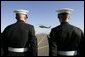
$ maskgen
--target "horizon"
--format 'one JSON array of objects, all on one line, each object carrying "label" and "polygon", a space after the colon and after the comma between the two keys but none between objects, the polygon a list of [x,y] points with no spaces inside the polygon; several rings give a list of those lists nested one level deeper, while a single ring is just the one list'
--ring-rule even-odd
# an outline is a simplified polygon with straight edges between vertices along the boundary
[{"label": "horizon", "polygon": [[[35,31],[37,33],[48,33],[49,34],[51,30],[51,29],[52,28],[59,25],[60,24],[58,19],[57,16],[56,10],[58,9],[65,8],[71,8],[75,10],[71,13],[71,19],[70,17],[69,23],[75,26],[81,28],[84,33],[84,2],[82,1],[1,1],[1,32],[3,32],[3,31],[7,26],[16,22],[15,15],[15,13],[13,13],[14,10],[19,9],[25,9],[29,10],[28,18],[26,22],[27,23],[34,25]],[[40,25],[51,26],[51,28],[50,29],[41,28],[37,27]]]}]

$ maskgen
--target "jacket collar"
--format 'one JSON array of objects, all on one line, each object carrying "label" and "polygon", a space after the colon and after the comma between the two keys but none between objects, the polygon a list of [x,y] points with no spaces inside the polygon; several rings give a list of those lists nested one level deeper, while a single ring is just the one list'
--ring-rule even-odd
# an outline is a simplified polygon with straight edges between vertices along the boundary
[{"label": "jacket collar", "polygon": [[24,21],[20,20],[16,22],[19,23],[19,22],[22,23],[26,23]]},{"label": "jacket collar", "polygon": [[61,22],[61,25],[66,24],[70,24],[67,22]]}]

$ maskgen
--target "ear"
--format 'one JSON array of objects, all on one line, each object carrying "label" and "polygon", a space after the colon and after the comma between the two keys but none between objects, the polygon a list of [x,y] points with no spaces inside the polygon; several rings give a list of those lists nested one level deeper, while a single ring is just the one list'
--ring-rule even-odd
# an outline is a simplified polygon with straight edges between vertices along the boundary
[{"label": "ear", "polygon": [[26,14],[24,18],[27,19],[28,17],[27,18]]},{"label": "ear", "polygon": [[28,18],[27,14],[26,17],[27,18]]},{"label": "ear", "polygon": [[25,18],[27,19],[28,17],[26,14]]},{"label": "ear", "polygon": [[57,19],[60,19],[60,15],[56,16],[59,18]]},{"label": "ear", "polygon": [[15,17],[16,19],[18,18],[16,17]]},{"label": "ear", "polygon": [[59,18],[59,14],[58,13],[57,18]]},{"label": "ear", "polygon": [[68,19],[70,19],[70,15],[69,14]]}]

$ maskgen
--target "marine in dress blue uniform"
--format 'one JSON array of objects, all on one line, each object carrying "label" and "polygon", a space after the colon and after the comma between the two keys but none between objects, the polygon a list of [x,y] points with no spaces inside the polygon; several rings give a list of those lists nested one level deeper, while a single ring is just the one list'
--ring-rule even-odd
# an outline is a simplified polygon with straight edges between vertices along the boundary
[{"label": "marine in dress blue uniform", "polygon": [[2,41],[1,39],[2,43],[2,47],[4,54],[3,52],[3,56],[37,56],[37,39],[35,35],[35,33],[34,26],[30,24],[25,23],[25,22],[27,18],[27,14],[29,11],[21,9],[19,10],[15,10],[14,12],[16,15],[17,22],[6,27],[2,34]]},{"label": "marine in dress blue uniform", "polygon": [[68,20],[69,22],[70,13],[74,10],[69,8],[68,8],[65,8],[57,10],[58,14],[59,22],[60,20],[60,25],[56,26],[57,27],[52,28],[49,37],[50,35],[49,42],[49,56],[77,56],[78,54],[79,47],[81,42],[82,42],[82,40],[84,37],[82,30],[79,28],[70,24],[69,24]]}]

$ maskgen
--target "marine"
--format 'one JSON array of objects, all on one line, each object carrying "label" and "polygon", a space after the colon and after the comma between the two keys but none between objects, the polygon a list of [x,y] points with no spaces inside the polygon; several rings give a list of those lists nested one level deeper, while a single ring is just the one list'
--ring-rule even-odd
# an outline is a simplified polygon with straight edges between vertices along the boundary
[{"label": "marine", "polygon": [[59,22],[60,22],[60,25],[56,26],[57,27],[52,28],[49,36],[49,56],[78,56],[80,52],[79,53],[79,48],[82,44],[81,43],[84,37],[84,35],[81,29],[73,25],[72,25],[69,23],[70,15],[73,10],[74,9],[67,8],[64,8],[57,10]]},{"label": "marine", "polygon": [[27,10],[20,9],[18,10],[14,10],[14,14],[15,12],[17,22],[13,24],[7,26],[4,30],[1,35],[2,36],[1,43],[2,41],[1,45],[2,43],[3,55],[1,56],[37,56],[37,50],[38,52],[37,47],[37,39],[35,35],[35,33],[34,26],[30,24],[26,23],[26,21],[28,17],[27,14],[30,12]]}]

